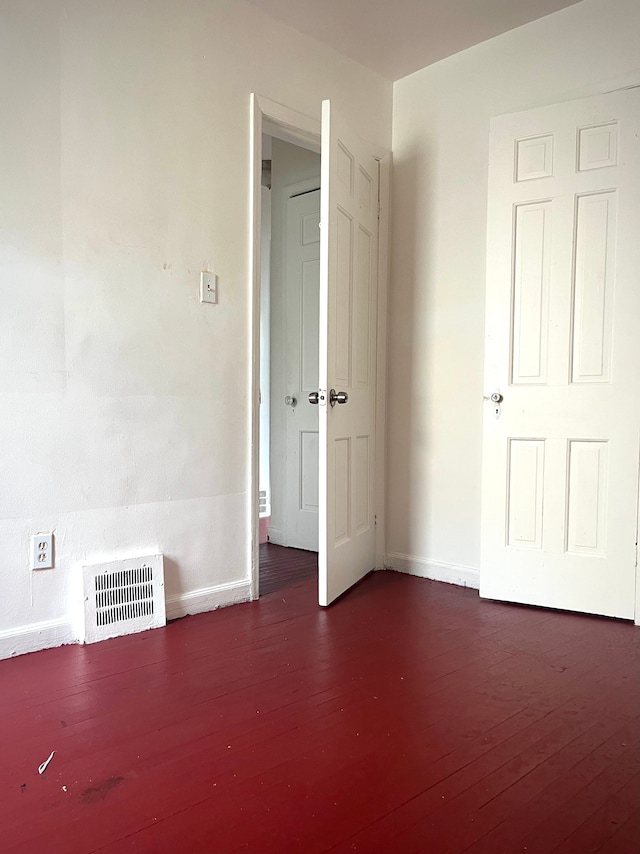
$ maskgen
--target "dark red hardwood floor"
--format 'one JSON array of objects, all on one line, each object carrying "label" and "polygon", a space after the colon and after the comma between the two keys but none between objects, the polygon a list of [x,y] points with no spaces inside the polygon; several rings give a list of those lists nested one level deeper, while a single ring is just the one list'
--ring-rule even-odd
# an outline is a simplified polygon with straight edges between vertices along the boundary
[{"label": "dark red hardwood floor", "polygon": [[[388,572],[374,574],[329,610],[318,609],[315,577],[309,577],[251,603],[176,621],[162,629],[86,647],[71,646],[1,662],[0,851],[38,854],[87,854],[93,852],[316,854],[323,852],[467,854],[637,854],[640,850],[640,630],[625,623],[480,601],[476,592]],[[56,753],[43,776],[36,770],[54,749]]]},{"label": "dark red hardwood floor", "polygon": [[290,586],[304,580],[317,580],[318,566],[318,553],[293,548],[289,548],[270,543],[260,544],[259,562],[260,566],[260,596],[285,589]]}]

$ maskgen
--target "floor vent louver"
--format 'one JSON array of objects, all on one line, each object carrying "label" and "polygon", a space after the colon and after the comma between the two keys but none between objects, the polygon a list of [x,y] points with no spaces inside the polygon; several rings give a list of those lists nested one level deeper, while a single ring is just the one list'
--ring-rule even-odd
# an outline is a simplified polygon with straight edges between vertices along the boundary
[{"label": "floor vent louver", "polygon": [[152,555],[141,558],[129,559],[112,563],[83,567],[83,623],[78,632],[80,642],[88,643],[166,625],[163,564],[162,555]]},{"label": "floor vent louver", "polygon": [[267,490],[259,490],[259,515],[262,516],[269,515],[269,511],[267,494]]}]

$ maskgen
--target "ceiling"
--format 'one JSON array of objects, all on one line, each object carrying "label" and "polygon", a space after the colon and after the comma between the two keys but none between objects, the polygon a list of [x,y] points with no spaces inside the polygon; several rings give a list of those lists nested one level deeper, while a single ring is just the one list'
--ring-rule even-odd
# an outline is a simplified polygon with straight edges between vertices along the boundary
[{"label": "ceiling", "polygon": [[300,32],[317,39],[390,80],[396,80],[448,56],[500,34],[574,4],[579,0],[248,0],[254,5]]}]

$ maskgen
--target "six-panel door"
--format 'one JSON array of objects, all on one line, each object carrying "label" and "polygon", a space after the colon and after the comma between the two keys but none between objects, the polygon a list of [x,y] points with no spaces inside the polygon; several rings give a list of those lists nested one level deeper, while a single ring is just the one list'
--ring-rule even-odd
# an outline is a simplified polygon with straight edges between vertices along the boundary
[{"label": "six-panel door", "polygon": [[[320,408],[319,604],[327,605],[375,567],[374,473],[375,469],[376,335],[378,215],[378,164],[366,146],[325,101],[323,105],[320,294],[320,387],[328,397]],[[328,398],[331,390],[347,393],[348,401],[331,406]]]},{"label": "six-panel door", "polygon": [[492,122],[489,191],[485,396],[498,389],[504,397],[497,419],[491,402],[486,405],[484,419],[481,596],[629,618],[634,616],[635,559],[640,418],[640,336],[636,327],[640,313],[640,257],[637,224],[640,220],[640,91],[632,90],[498,118]]}]

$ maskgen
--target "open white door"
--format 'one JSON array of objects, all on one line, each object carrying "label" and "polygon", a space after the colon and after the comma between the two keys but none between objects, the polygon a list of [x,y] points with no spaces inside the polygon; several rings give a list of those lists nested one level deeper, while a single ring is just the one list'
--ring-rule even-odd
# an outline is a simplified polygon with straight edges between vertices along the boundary
[{"label": "open white door", "polygon": [[374,517],[377,281],[378,211],[378,164],[368,147],[334,114],[329,101],[323,101],[322,118],[321,237],[320,260],[319,469],[319,601],[322,606],[329,604],[375,567],[375,521]]},{"label": "open white door", "polygon": [[634,618],[640,412],[640,235],[640,90],[634,89],[503,117],[492,121],[489,190],[485,394],[498,398],[485,404],[483,462],[481,596],[624,618]]}]

